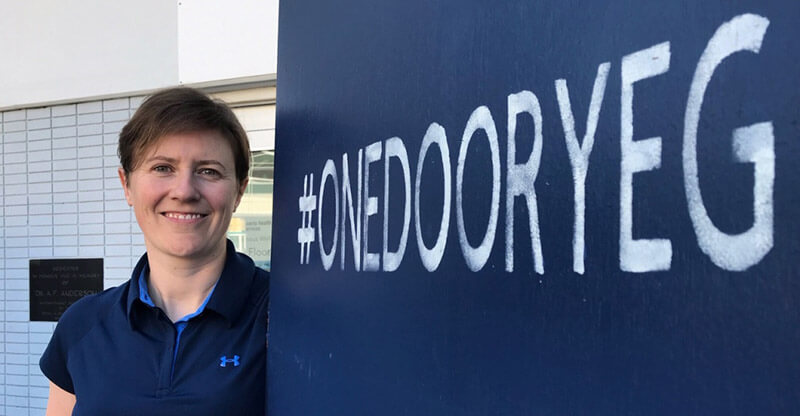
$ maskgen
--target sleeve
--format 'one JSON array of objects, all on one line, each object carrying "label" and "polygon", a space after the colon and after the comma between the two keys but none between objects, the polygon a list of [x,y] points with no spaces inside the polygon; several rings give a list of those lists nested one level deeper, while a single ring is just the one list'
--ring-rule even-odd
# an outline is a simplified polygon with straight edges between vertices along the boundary
[{"label": "sleeve", "polygon": [[[39,365],[42,372],[47,378],[62,389],[70,393],[75,394],[74,382],[69,370],[69,361],[70,349],[76,346],[86,333],[97,323],[99,314],[105,308],[104,303],[100,301],[100,293],[83,297],[69,307],[60,317],[50,341],[39,361]],[[114,299],[106,295],[105,299]]]},{"label": "sleeve", "polygon": [[67,366],[67,360],[69,345],[67,334],[70,330],[68,323],[70,319],[64,319],[68,314],[65,312],[56,327],[52,337],[39,362],[39,365],[42,372],[49,380],[67,392],[74,394],[74,388],[72,379]]}]

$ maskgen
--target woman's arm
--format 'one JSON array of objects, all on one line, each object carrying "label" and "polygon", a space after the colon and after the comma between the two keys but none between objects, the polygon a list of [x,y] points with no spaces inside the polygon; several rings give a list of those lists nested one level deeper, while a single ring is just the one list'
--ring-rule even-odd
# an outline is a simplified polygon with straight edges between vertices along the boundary
[{"label": "woman's arm", "polygon": [[72,414],[73,408],[76,402],[76,396],[64,390],[52,382],[50,382],[49,395],[46,413],[46,416],[68,416]]}]

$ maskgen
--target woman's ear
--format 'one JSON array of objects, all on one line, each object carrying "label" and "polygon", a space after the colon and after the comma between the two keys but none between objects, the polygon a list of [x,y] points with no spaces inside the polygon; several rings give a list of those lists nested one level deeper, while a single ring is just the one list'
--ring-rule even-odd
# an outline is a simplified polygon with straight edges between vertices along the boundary
[{"label": "woman's ear", "polygon": [[118,173],[122,187],[123,188],[126,200],[129,206],[132,206],[130,191],[128,184],[128,179],[127,175],[122,167],[118,167]]}]

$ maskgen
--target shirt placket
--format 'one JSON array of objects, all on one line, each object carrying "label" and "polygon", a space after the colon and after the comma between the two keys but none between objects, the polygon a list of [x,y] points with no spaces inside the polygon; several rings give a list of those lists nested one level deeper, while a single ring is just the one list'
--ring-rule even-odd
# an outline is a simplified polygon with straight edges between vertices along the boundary
[{"label": "shirt placket", "polygon": [[171,391],[172,385],[173,359],[174,361],[177,332],[174,326],[162,311],[157,310],[159,317],[159,322],[163,329],[165,336],[163,340],[163,346],[159,362],[159,372],[155,395],[157,397],[162,397],[166,395]]}]

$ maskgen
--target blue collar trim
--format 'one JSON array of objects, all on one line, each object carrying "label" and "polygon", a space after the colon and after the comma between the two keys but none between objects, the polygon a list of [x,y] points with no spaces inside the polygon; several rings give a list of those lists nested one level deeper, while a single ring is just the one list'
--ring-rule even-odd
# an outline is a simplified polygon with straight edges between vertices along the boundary
[{"label": "blue collar trim", "polygon": [[[146,265],[142,270],[138,277],[139,297],[140,301],[151,307],[156,307],[149,294],[147,282],[149,274],[149,265]],[[212,296],[216,287],[217,283],[215,283],[208,295],[196,311],[185,316],[174,323],[176,325],[187,322],[188,320],[197,316],[204,311],[205,308]]]}]

